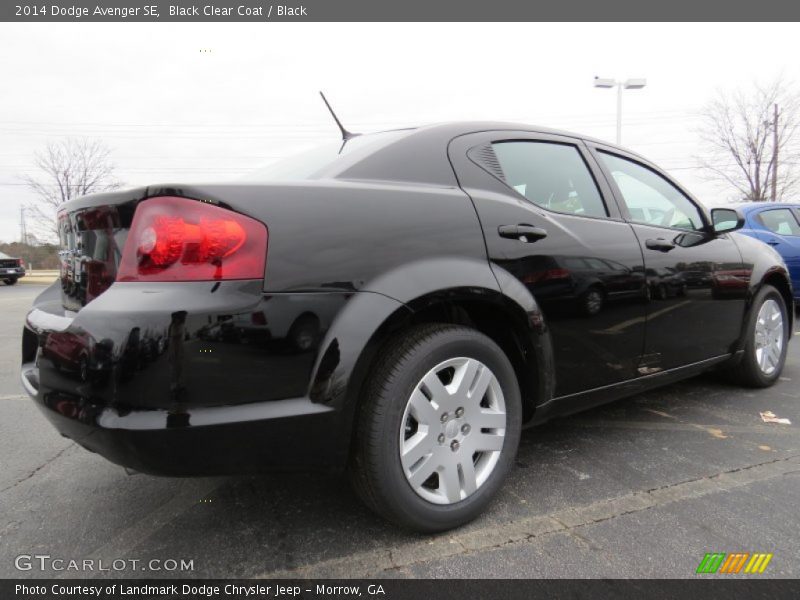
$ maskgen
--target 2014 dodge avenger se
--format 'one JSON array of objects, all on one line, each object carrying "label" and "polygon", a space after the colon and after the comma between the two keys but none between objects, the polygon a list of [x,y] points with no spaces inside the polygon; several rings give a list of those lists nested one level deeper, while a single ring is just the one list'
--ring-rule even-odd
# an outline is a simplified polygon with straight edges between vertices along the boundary
[{"label": "2014 dodge avenger se", "polygon": [[515,457],[521,428],[712,369],[723,370],[746,386],[767,387],[781,374],[793,320],[791,283],[783,261],[770,246],[733,232],[744,224],[736,209],[705,210],[689,193],[641,156],[598,141],[530,126],[490,123],[457,123],[355,136],[278,163],[233,184],[156,186],[87,196],[65,203],[59,215],[62,263],[60,280],[38,297],[26,320],[22,348],[22,383],[60,433],[116,463],[147,473],[181,476],[303,468],[348,469],[361,497],[377,512],[398,523],[422,531],[444,530],[474,519],[496,494]]}]

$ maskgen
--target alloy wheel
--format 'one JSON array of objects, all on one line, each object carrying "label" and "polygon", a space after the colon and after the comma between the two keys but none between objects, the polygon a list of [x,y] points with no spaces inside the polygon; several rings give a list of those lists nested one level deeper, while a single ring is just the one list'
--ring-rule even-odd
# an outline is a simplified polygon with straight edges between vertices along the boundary
[{"label": "alloy wheel", "polygon": [[784,318],[780,307],[776,301],[770,298],[761,305],[755,322],[755,346],[756,362],[763,375],[772,375],[779,366],[784,346]]},{"label": "alloy wheel", "polygon": [[486,365],[474,358],[458,357],[442,362],[429,371],[417,384],[407,403],[401,423],[399,445],[401,464],[408,483],[421,498],[436,504],[452,504],[465,499],[475,493],[487,480],[496,466],[503,448],[507,421],[504,396],[498,379]]}]

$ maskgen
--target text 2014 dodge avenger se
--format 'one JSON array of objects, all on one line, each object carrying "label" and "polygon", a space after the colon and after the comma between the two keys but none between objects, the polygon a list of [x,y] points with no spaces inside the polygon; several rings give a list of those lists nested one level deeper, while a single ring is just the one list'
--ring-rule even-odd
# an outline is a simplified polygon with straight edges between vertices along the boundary
[{"label": "text 2014 dodge avenger se", "polygon": [[452,528],[477,516],[497,492],[515,457],[521,428],[715,368],[728,371],[744,385],[770,386],[783,368],[793,317],[791,283],[782,259],[766,244],[732,232],[743,225],[741,215],[730,209],[707,210],[650,162],[618,147],[556,131],[497,123],[458,123],[358,136],[278,163],[234,184],[164,185],[93,195],[68,202],[60,212],[61,280],[39,296],[27,317],[22,346],[22,383],[59,432],[116,463],[147,473],[181,476],[302,468],[349,469],[359,494],[373,509],[396,522],[425,532]]}]

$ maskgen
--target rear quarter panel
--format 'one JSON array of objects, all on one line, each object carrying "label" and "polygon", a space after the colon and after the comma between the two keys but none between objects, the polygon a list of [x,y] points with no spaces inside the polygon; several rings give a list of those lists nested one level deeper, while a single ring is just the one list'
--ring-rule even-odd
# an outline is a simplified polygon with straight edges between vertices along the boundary
[{"label": "rear quarter panel", "polygon": [[485,261],[485,251],[480,226],[468,197],[458,188],[383,182],[310,181],[299,184],[258,186],[248,185],[203,188],[194,192],[217,199],[267,224],[269,231],[269,246],[264,288],[268,292],[329,291],[385,291],[379,282],[388,272],[413,263],[446,256]]}]

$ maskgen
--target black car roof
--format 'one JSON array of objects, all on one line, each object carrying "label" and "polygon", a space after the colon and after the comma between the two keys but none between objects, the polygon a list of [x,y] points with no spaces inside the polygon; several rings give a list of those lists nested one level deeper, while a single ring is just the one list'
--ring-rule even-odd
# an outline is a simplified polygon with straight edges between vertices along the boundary
[{"label": "black car roof", "polygon": [[[459,136],[488,131],[501,131],[535,133],[563,136],[591,142],[618,149],[628,154],[639,156],[632,152],[604,141],[574,133],[545,127],[526,124],[494,121],[465,121],[432,124],[409,129],[408,133],[375,150],[376,151],[337,172],[333,177],[347,179],[381,179],[397,181],[405,181],[447,186],[457,186],[447,154],[447,148],[450,141]],[[650,163],[647,159],[640,157],[643,161]]]}]

